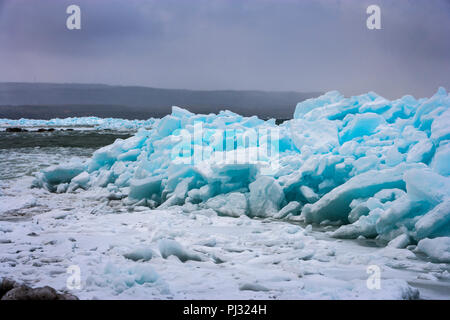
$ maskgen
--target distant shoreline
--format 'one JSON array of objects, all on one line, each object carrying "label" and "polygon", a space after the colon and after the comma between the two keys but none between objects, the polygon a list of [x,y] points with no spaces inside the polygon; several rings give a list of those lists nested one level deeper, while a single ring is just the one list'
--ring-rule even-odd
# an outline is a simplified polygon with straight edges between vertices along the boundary
[{"label": "distant shoreline", "polygon": [[288,119],[292,117],[296,104],[306,99],[319,96],[322,92],[276,92],[249,90],[242,91],[230,90],[200,90],[166,89],[130,86],[116,86],[92,84],[62,84],[40,83],[0,83],[0,118],[18,119],[22,118],[37,119],[94,116],[106,118],[110,117],[128,119],[138,119],[159,118],[171,113],[171,106],[180,106],[193,112],[202,114],[217,113],[222,110],[229,110],[244,116],[256,115],[261,118]]}]

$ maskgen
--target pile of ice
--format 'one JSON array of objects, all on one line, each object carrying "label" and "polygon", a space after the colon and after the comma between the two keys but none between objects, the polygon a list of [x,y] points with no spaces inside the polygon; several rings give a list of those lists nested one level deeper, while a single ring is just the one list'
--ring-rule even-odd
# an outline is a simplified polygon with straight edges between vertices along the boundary
[{"label": "pile of ice", "polygon": [[277,126],[274,120],[264,121],[255,117],[246,117],[227,111],[218,114],[198,115],[174,106],[171,115],[155,121],[151,130],[140,129],[133,137],[99,149],[87,163],[75,163],[46,168],[38,174],[34,186],[44,187],[53,192],[73,192],[79,188],[107,190],[107,199],[124,199],[130,206],[143,205],[155,208],[181,206],[184,211],[211,209],[221,215],[302,219],[308,223],[337,224],[342,225],[332,235],[343,238],[378,237],[397,247],[405,247],[424,238],[450,237],[450,95],[441,87],[434,96],[417,100],[412,95],[390,101],[372,92],[347,99],[335,91],[297,104],[293,119]]},{"label": "pile of ice", "polygon": [[99,130],[109,129],[112,130],[136,130],[139,128],[150,128],[155,120],[156,119],[151,118],[147,120],[131,120],[116,118],[83,117],[71,117],[63,119],[57,118],[47,120],[28,119],[22,118],[17,120],[7,119],[0,119],[0,127],[73,127],[93,127]]}]

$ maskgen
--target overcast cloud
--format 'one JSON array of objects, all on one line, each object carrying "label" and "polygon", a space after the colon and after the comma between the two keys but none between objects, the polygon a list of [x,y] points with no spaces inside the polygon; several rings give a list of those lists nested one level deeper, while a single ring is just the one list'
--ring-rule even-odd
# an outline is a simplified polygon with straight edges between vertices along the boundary
[{"label": "overcast cloud", "polygon": [[[0,0],[0,81],[104,83],[126,85],[140,85],[167,88],[208,89],[244,89],[314,91],[339,90],[347,95],[360,94],[371,90],[390,98],[411,94],[417,97],[430,96],[440,85],[450,89],[450,1],[444,0],[353,1],[349,0],[153,0],[42,0],[38,1],[16,0]],[[82,13],[82,30],[66,30],[66,7],[71,4],[80,5]],[[371,4],[378,4],[381,8],[382,30],[367,30],[366,25],[366,7]]]}]

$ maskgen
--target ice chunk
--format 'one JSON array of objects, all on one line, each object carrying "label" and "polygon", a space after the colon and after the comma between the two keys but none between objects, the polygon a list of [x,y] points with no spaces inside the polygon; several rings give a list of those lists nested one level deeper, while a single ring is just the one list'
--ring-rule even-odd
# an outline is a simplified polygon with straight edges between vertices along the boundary
[{"label": "ice chunk", "polygon": [[63,184],[59,184],[56,189],[56,193],[63,193],[67,192],[69,185],[68,183],[61,183]]},{"label": "ice chunk", "polygon": [[408,246],[410,242],[410,237],[406,234],[401,234],[394,239],[389,242],[388,245],[389,246],[395,248],[404,248]]},{"label": "ice chunk", "polygon": [[353,162],[353,167],[352,174],[356,175],[367,171],[371,169],[375,169],[379,167],[379,165],[380,161],[378,157],[374,155],[369,155],[360,158]]},{"label": "ice chunk", "polygon": [[190,200],[190,201],[194,202],[194,203],[207,201],[212,195],[213,193],[213,187],[209,185],[203,185],[205,186],[188,191],[188,196]]},{"label": "ice chunk", "polygon": [[82,188],[83,189],[87,189],[89,184],[90,178],[89,174],[85,171],[83,171],[83,172],[76,176],[77,177],[72,178],[69,188],[72,190],[78,187]]},{"label": "ice chunk", "polygon": [[385,154],[385,160],[387,165],[393,167],[399,164],[404,161],[404,155],[398,151],[398,147],[394,146],[390,148],[389,147]]},{"label": "ice chunk", "polygon": [[248,211],[247,199],[245,195],[237,192],[232,192],[234,193],[222,194],[209,199],[205,204],[206,207],[214,210],[220,214],[227,216],[238,217],[242,215],[246,215]]},{"label": "ice chunk", "polygon": [[62,183],[67,183],[84,171],[86,170],[86,165],[77,161],[72,163],[64,164],[55,166],[51,166],[41,171],[37,174],[36,178],[33,182],[33,186],[41,187],[45,187],[50,191],[56,191],[56,186]]},{"label": "ice chunk", "polygon": [[438,144],[442,141],[450,139],[450,125],[449,127],[450,119],[450,102],[448,103],[447,104],[447,110],[433,120],[433,122],[431,126],[431,139],[437,144]]},{"label": "ice chunk", "polygon": [[422,239],[428,237],[435,234],[442,229],[450,236],[450,198],[447,198],[444,202],[440,203],[431,210],[424,215],[416,222],[415,227],[416,239]]},{"label": "ice chunk", "polygon": [[308,121],[301,119],[295,119],[289,122],[292,140],[297,148],[301,151],[304,146],[308,146],[309,150],[313,149],[317,153],[327,153],[329,152],[339,145],[337,125],[332,121],[324,119],[313,121]]},{"label": "ice chunk", "polygon": [[442,145],[440,145],[435,154],[433,160],[431,164],[431,168],[435,171],[444,176],[450,176],[450,143],[446,143]]},{"label": "ice chunk", "polygon": [[118,161],[136,161],[141,151],[142,150],[137,149],[133,149],[119,155],[117,158]]},{"label": "ice chunk", "polygon": [[319,196],[314,192],[314,190],[309,187],[305,185],[304,185],[300,187],[300,192],[301,194],[307,202],[312,203],[318,200]]},{"label": "ice chunk", "polygon": [[104,279],[100,279],[99,281],[105,281],[111,283],[115,289],[116,293],[120,293],[136,285],[140,285],[157,282],[159,280],[159,276],[152,267],[146,264],[139,264],[129,267],[120,267],[112,263],[108,263],[104,269]]},{"label": "ice chunk", "polygon": [[450,196],[450,178],[439,175],[428,168],[422,168],[420,169],[413,169],[405,172],[404,179],[406,186],[408,196],[413,200],[423,202],[431,207],[443,201],[446,197]]},{"label": "ice chunk", "polygon": [[429,139],[425,139],[420,141],[412,147],[408,153],[407,157],[407,161],[410,162],[420,162],[429,163],[429,162],[432,157],[434,153],[434,145]]},{"label": "ice chunk", "polygon": [[356,239],[359,235],[363,236],[367,238],[372,238],[377,235],[376,222],[384,210],[377,208],[370,211],[369,214],[361,217],[353,224],[344,225],[339,228],[331,234],[333,237],[340,238],[351,238]]},{"label": "ice chunk", "polygon": [[372,101],[366,102],[359,108],[359,112],[364,113],[372,113],[381,114],[387,111],[392,108],[391,102],[386,99],[381,97],[377,97],[376,99]]},{"label": "ice chunk", "polygon": [[299,213],[300,211],[302,206],[300,202],[295,201],[291,201],[285,206],[277,213],[273,215],[273,218],[281,219],[291,214],[294,215],[300,214]]},{"label": "ice chunk", "polygon": [[265,217],[270,216],[276,214],[284,203],[284,194],[282,189],[278,183],[274,178],[267,176],[261,176],[249,185],[250,192],[249,197],[249,201],[250,215],[255,216]]},{"label": "ice chunk", "polygon": [[396,223],[401,220],[408,217],[412,213],[420,213],[420,205],[416,202],[412,201],[409,197],[405,196],[400,198],[393,201],[387,209],[381,213],[379,218],[376,222],[376,228],[377,232],[382,233],[386,233],[396,227]]},{"label": "ice chunk", "polygon": [[450,237],[437,237],[439,238],[429,239],[427,238],[419,241],[417,248],[424,253],[434,261],[446,263],[450,263]]},{"label": "ice chunk", "polygon": [[308,204],[304,206],[302,214],[307,222],[320,222],[324,220],[336,221],[337,220],[348,221],[348,215],[350,211],[350,204],[352,200],[371,196],[383,189],[399,188],[404,190],[405,184],[403,178],[403,174],[406,170],[411,168],[411,165],[401,164],[397,167],[378,171],[368,171],[354,177],[345,183],[335,188],[313,204]]},{"label": "ice chunk", "polygon": [[297,104],[294,115],[294,119],[300,119],[304,115],[314,109],[322,107],[330,104],[337,103],[345,98],[337,91],[331,91],[317,98],[312,99],[308,99],[302,102]]},{"label": "ice chunk", "polygon": [[441,108],[444,104],[447,108],[450,102],[447,94],[446,93],[444,88],[439,88],[438,92],[434,96],[420,104],[417,109],[414,116],[413,122],[414,126],[422,130],[429,130],[433,121],[433,113],[436,109]]},{"label": "ice chunk", "polygon": [[[179,129],[181,125],[181,121],[178,117],[171,115],[169,115],[165,117],[157,124],[157,131],[161,137],[165,137],[169,135],[177,129]],[[180,109],[175,109],[175,111],[179,114],[178,110]]]},{"label": "ice chunk", "polygon": [[176,185],[175,190],[167,195],[167,200],[159,207],[164,208],[165,208],[176,205],[180,205],[184,204],[187,197],[187,194],[194,179],[194,177],[187,177],[189,178],[185,178],[180,182]]},{"label": "ice chunk", "polygon": [[354,199],[349,205],[351,209],[350,214],[349,212],[348,219],[350,223],[352,223],[356,222],[361,216],[364,216],[369,214],[370,210],[367,205],[367,202],[360,199]]},{"label": "ice chunk", "polygon": [[382,202],[384,203],[388,201],[393,201],[397,199],[406,195],[405,191],[404,191],[400,189],[383,189],[374,195],[374,197],[378,199]]},{"label": "ice chunk", "polygon": [[185,262],[189,260],[198,261],[202,261],[201,257],[197,254],[191,251],[184,248],[181,244],[174,240],[170,239],[161,239],[158,244],[161,255],[165,259],[172,255],[177,257],[180,261]]},{"label": "ice chunk", "polygon": [[364,114],[358,114],[351,118],[349,122],[340,133],[340,139],[341,143],[360,137],[368,135],[375,133],[379,125],[385,123],[383,117],[373,113],[368,113]]},{"label": "ice chunk", "polygon": [[131,260],[136,261],[147,261],[151,259],[155,254],[152,249],[151,249],[147,247],[141,247],[124,254],[124,257]]},{"label": "ice chunk", "polygon": [[183,118],[188,118],[194,116],[194,114],[187,110],[176,106],[172,106],[172,115],[173,117],[182,119]]},{"label": "ice chunk", "polygon": [[156,176],[150,177],[142,179],[135,179],[130,182],[130,187],[129,196],[130,198],[140,200],[145,198],[148,199],[152,199],[154,195],[159,197],[161,189],[161,177]]}]

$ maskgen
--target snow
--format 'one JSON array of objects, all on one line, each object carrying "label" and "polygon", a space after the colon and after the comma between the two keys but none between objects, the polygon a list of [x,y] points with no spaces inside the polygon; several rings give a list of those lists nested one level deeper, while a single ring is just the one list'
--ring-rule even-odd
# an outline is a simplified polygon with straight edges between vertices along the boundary
[{"label": "snow", "polygon": [[[410,250],[359,245],[356,241],[331,240],[324,232],[278,220],[252,219],[245,215],[236,218],[216,215],[211,209],[186,212],[183,207],[177,206],[162,210],[135,206],[131,213],[122,201],[112,201],[105,206],[100,195],[91,190],[74,193],[53,194],[37,188],[22,190],[40,199],[40,213],[27,220],[15,222],[1,221],[2,230],[0,238],[9,242],[1,243],[0,272],[2,276],[14,278],[35,286],[49,285],[58,290],[67,290],[67,268],[73,265],[80,266],[81,288],[68,290],[82,299],[384,299],[449,298],[444,293],[434,292],[427,294],[408,283],[418,281],[429,286],[449,286],[447,273],[448,265],[428,262],[420,259]],[[374,264],[381,268],[381,290],[372,290],[367,287],[367,267]],[[3,189],[6,193],[21,189],[30,178],[18,180]]]},{"label": "snow", "polygon": [[1,200],[0,205],[0,215],[2,215],[7,214],[7,213],[12,211],[16,211],[23,208],[27,208],[31,207],[36,206],[38,200],[34,197],[30,195],[25,195],[21,197],[6,196],[2,196],[0,193]]}]

